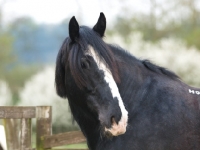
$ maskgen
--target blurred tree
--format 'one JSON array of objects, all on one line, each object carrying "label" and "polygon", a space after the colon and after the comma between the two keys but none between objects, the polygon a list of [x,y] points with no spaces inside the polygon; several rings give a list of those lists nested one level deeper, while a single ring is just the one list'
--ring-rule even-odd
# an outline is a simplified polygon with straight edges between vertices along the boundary
[{"label": "blurred tree", "polygon": [[19,61],[21,61],[23,62],[23,59],[29,60],[36,59],[39,57],[35,51],[37,51],[36,44],[37,44],[35,38],[36,40],[36,32],[38,28],[38,27],[32,19],[27,17],[22,17],[14,20],[10,25],[9,30],[14,39],[14,43],[13,44],[14,48],[14,52],[19,56]]},{"label": "blurred tree", "polygon": [[[0,78],[1,80],[5,80],[9,85],[9,87],[11,90],[13,98],[13,104],[16,104],[19,100],[18,92],[22,87],[25,81],[34,73],[38,70],[37,66],[29,65],[30,66],[24,65],[23,65],[18,62],[19,58],[16,54],[15,49],[14,42],[18,37],[13,36],[11,28],[12,27],[18,24],[15,24],[16,22],[11,23],[11,27],[9,29],[7,25],[3,25],[2,19],[3,13],[2,9],[3,3],[1,3],[0,6]],[[21,41],[25,43],[29,41]],[[2,1],[5,2],[7,1]]]},{"label": "blurred tree", "polygon": [[[186,41],[189,46],[196,46],[200,51],[200,39],[199,41],[200,33],[200,8],[196,7],[200,4],[198,0],[161,0],[163,1],[155,0],[150,0],[150,9],[149,13],[133,12],[134,11],[127,8],[122,11],[127,13],[121,13],[117,19],[113,28],[107,33],[112,34],[112,32],[117,32],[124,37],[126,42],[130,42],[130,37],[131,33],[137,30],[143,33],[143,39],[155,42],[162,38],[169,37],[177,37],[182,39]],[[127,18],[127,14],[129,14],[128,16]]]},{"label": "blurred tree", "polygon": [[13,42],[13,38],[12,37],[9,33],[4,27],[3,29],[3,25],[2,18],[3,14],[2,7],[5,2],[6,1],[2,1],[2,3],[0,5],[0,69],[1,73],[0,74],[0,78],[5,78],[7,70],[9,70],[11,65],[14,63],[15,57],[13,54],[13,50],[12,46]]},{"label": "blurred tree", "polygon": [[22,88],[23,84],[27,78],[28,78],[34,73],[37,71],[37,67],[33,66],[28,66],[17,63],[18,58],[16,54],[17,53],[14,53],[13,43],[14,39],[7,30],[6,32],[5,29],[1,29],[0,32],[0,74],[0,79],[4,80],[8,83],[12,93],[13,97],[13,103],[17,103],[18,99],[18,92],[21,86]]},{"label": "blurred tree", "polygon": [[13,40],[11,36],[7,33],[1,30],[0,31],[0,68],[1,72],[0,74],[0,78],[4,78],[6,74],[6,72],[10,69],[11,65],[13,65],[15,58],[15,57],[12,52],[13,48],[12,50],[12,44]]}]

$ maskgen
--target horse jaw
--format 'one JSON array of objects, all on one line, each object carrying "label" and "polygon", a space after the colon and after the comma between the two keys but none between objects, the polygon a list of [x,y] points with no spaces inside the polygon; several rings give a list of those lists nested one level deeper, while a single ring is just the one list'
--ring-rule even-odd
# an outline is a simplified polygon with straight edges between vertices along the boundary
[{"label": "horse jaw", "polygon": [[105,132],[108,132],[112,134],[112,136],[117,136],[121,134],[123,134],[127,131],[126,130],[128,119],[128,111],[126,110],[120,94],[116,83],[112,75],[112,74],[108,68],[106,67],[105,62],[100,61],[100,59],[96,53],[93,47],[91,46],[89,46],[89,48],[88,55],[92,55],[92,56],[96,62],[99,68],[99,69],[103,71],[105,76],[104,77],[105,80],[108,84],[110,88],[113,98],[117,98],[118,102],[121,112],[122,115],[120,120],[117,124],[114,119],[113,117],[112,120],[112,124],[110,129],[109,127],[109,129],[105,127]]}]

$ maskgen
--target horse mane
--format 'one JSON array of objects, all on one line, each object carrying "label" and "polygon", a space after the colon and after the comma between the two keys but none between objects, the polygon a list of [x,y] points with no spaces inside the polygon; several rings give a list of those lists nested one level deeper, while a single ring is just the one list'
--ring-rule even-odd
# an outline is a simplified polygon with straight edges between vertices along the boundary
[{"label": "horse mane", "polygon": [[149,60],[145,59],[146,60],[141,60],[142,64],[148,69],[158,74],[166,75],[167,76],[171,78],[172,79],[179,79],[179,75],[178,77],[174,72],[170,71],[167,69],[163,67],[158,66],[150,62]]},{"label": "horse mane", "polygon": [[[178,76],[173,72],[163,67],[161,67],[152,63],[150,60],[146,59],[139,59],[137,58],[128,51],[124,49],[117,45],[113,44],[109,44],[110,48],[114,50],[116,54],[117,53],[121,53],[118,55],[121,55],[123,59],[124,58],[126,59],[123,61],[127,61],[126,58],[135,62],[139,62],[147,69],[158,74],[167,76],[168,77],[172,79],[180,79],[179,76]],[[131,63],[130,61],[129,63]]]},{"label": "horse mane", "polygon": [[66,38],[61,47],[62,54],[63,52],[64,54],[63,63],[65,63],[66,67],[69,67],[72,75],[75,81],[77,86],[81,89],[87,85],[86,81],[84,79],[84,72],[82,71],[81,64],[81,58],[84,57],[85,51],[89,50],[88,49],[88,45],[91,45],[99,56],[100,60],[106,62],[106,65],[111,72],[115,81],[119,84],[120,80],[117,63],[114,59],[114,55],[107,44],[106,44],[98,34],[90,28],[86,26],[80,26],[79,33],[79,38],[76,39],[76,42],[72,42],[70,38],[68,37]]}]

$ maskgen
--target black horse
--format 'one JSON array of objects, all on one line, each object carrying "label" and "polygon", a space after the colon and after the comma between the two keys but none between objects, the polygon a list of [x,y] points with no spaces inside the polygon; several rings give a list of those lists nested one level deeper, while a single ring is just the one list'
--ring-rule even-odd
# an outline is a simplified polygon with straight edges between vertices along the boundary
[{"label": "black horse", "polygon": [[141,60],[133,56],[123,49],[117,46],[105,43],[102,39],[106,26],[105,14],[101,13],[97,23],[92,29],[86,26],[79,26],[74,16],[69,23],[69,37],[66,38],[58,54],[56,64],[55,79],[57,94],[64,98],[68,98],[69,105],[74,118],[75,118],[87,140],[88,147],[92,150],[200,150],[200,109],[199,105],[200,97],[200,89],[191,87],[181,81],[179,77],[175,74],[162,67],[153,64],[147,60]]}]

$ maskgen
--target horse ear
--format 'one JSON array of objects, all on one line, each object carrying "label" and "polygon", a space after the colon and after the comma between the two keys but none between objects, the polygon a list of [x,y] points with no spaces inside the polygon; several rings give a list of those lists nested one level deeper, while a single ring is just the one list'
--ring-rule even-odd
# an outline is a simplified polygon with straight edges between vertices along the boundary
[{"label": "horse ear", "polygon": [[105,16],[101,11],[99,18],[97,22],[93,28],[94,32],[95,30],[102,38],[104,35],[104,34],[106,27],[106,20]]},{"label": "horse ear", "polygon": [[69,35],[72,41],[74,42],[77,37],[78,39],[79,35],[79,25],[74,16],[70,19],[69,26]]}]

